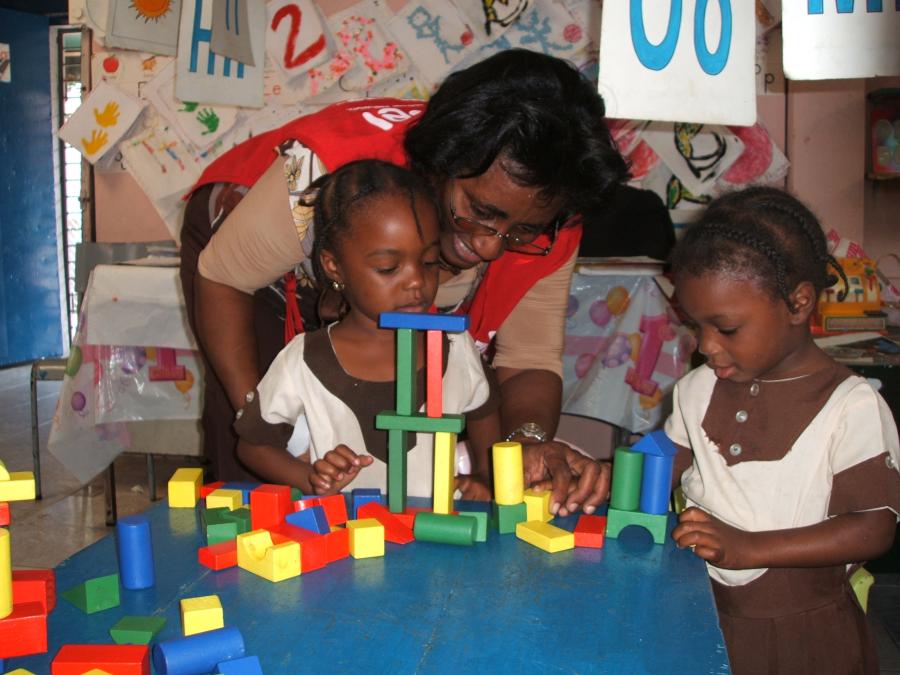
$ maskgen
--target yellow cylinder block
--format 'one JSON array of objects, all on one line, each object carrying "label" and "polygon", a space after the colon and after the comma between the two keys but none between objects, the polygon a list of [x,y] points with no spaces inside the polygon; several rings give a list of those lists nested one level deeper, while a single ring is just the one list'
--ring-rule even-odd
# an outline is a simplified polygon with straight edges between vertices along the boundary
[{"label": "yellow cylinder block", "polygon": [[0,528],[0,619],[4,618],[12,613],[13,605],[12,582],[11,545],[10,534],[7,529]]},{"label": "yellow cylinder block", "polygon": [[524,484],[522,446],[517,442],[502,442],[493,444],[494,497],[497,504],[502,505],[515,505],[523,502],[524,494]]}]

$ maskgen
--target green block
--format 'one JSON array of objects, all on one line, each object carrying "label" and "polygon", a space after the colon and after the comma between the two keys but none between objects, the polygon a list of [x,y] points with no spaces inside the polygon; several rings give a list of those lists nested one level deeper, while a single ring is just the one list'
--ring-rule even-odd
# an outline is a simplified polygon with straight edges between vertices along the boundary
[{"label": "green block", "polygon": [[207,526],[206,531],[207,545],[212,545],[237,538],[238,530],[238,524],[233,520],[228,522],[211,524]]},{"label": "green block", "polygon": [[409,415],[403,415],[393,411],[383,411],[376,416],[376,428],[386,430],[393,429],[412,432],[429,433],[441,432],[456,433],[461,433],[465,426],[465,419],[463,415],[457,414],[446,414],[439,418],[430,418],[424,413],[416,413]]},{"label": "green block", "polygon": [[416,398],[416,351],[415,330],[399,328],[396,335],[396,409],[400,415],[410,415],[413,411]]},{"label": "green block", "polygon": [[389,510],[393,513],[402,513],[406,510],[407,498],[407,463],[408,441],[407,432],[393,429],[388,431],[388,476],[387,489]]},{"label": "green block", "polygon": [[290,500],[293,502],[302,499],[304,495],[300,489],[292,486],[290,494]]},{"label": "green block", "polygon": [[219,508],[205,509],[201,509],[201,520],[203,528],[205,529],[212,525],[222,524],[235,521],[229,521],[226,515],[230,512],[228,508],[224,507],[217,507]]},{"label": "green block", "polygon": [[93,613],[119,606],[120,602],[119,591],[119,577],[117,573],[105,576],[90,579],[81,584],[61,593],[61,596],[87,614]]},{"label": "green block", "polygon": [[519,522],[525,522],[527,519],[527,505],[523,502],[513,505],[500,505],[493,501],[492,506],[492,520],[497,529],[500,534],[507,534],[514,533]]},{"label": "green block", "polygon": [[625,447],[615,449],[612,476],[612,483],[610,497],[610,507],[625,511],[636,511],[639,507],[642,482],[642,473],[644,457],[643,453],[633,451]]},{"label": "green block", "polygon": [[668,514],[650,514],[638,511],[624,511],[609,507],[607,515],[607,524],[606,537],[611,538],[617,538],[620,532],[629,525],[637,525],[647,530],[652,536],[654,543],[664,544],[667,530]]},{"label": "green block", "polygon": [[144,645],[149,644],[156,634],[162,629],[166,622],[166,618],[159,616],[125,616],[116,623],[109,631],[113,641],[117,644]]},{"label": "green block", "polygon": [[241,534],[249,532],[251,529],[251,513],[249,508],[241,507],[232,511],[224,510],[226,511],[222,516],[225,522],[234,522],[237,527],[237,534]]},{"label": "green block", "polygon": [[476,520],[475,542],[485,542],[487,537],[488,520],[488,516],[487,512],[481,511],[460,511],[457,515],[473,518]]}]

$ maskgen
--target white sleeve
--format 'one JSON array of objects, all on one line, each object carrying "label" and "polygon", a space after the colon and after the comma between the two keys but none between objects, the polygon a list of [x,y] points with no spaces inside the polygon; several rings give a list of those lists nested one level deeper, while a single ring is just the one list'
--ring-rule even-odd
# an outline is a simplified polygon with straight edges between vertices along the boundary
[{"label": "white sleeve", "polygon": [[306,412],[302,392],[298,386],[300,370],[305,367],[303,363],[304,343],[304,334],[300,334],[281,350],[272,363],[257,387],[261,414],[265,421],[272,424],[284,423],[294,425],[300,416]]},{"label": "white sleeve", "polygon": [[488,400],[490,389],[484,370],[482,358],[476,347],[470,334],[466,331],[458,334],[449,334],[448,338],[451,343],[451,349],[458,349],[459,358],[457,367],[463,368],[466,373],[469,386],[467,401],[460,412],[468,412],[479,408]]}]

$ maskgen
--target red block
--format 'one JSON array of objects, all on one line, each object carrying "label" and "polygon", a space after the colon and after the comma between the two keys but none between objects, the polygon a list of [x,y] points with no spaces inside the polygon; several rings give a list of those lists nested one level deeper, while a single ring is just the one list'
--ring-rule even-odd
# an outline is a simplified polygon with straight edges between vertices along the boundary
[{"label": "red block", "polygon": [[378,502],[369,502],[357,508],[357,517],[361,519],[364,518],[373,518],[383,525],[385,534],[385,541],[397,544],[405,544],[415,540],[413,530],[398,519],[395,514],[391,513],[388,509]]},{"label": "red block", "polygon": [[292,503],[292,509],[295,513],[318,505],[321,505],[320,501],[321,497],[304,497],[298,500],[297,500]]},{"label": "red block", "polygon": [[580,516],[574,529],[574,542],[576,547],[599,548],[603,548],[607,521],[607,517],[603,516],[587,515],[585,514]]},{"label": "red block", "polygon": [[10,524],[11,518],[10,511],[8,503],[4,502],[0,502],[0,526],[6,526]]},{"label": "red block", "polygon": [[61,647],[51,664],[51,675],[81,675],[88,670],[97,668],[113,675],[150,675],[150,649],[148,645],[69,644]]},{"label": "red block", "polygon": [[442,394],[443,360],[442,331],[429,329],[426,333],[426,415],[430,418],[440,418],[443,414]]},{"label": "red block", "polygon": [[42,602],[14,602],[12,613],[0,621],[0,659],[44,653],[47,651],[47,615],[44,611]]},{"label": "red block", "polygon": [[349,531],[345,529],[338,529],[321,536],[326,542],[326,546],[328,561],[330,563],[340,559],[349,557],[350,553],[349,546]]},{"label": "red block", "polygon": [[200,498],[204,499],[212,492],[222,487],[226,483],[223,481],[218,481],[203,485],[200,488]]},{"label": "red block", "polygon": [[260,529],[268,529],[279,526],[284,520],[285,516],[293,510],[293,505],[290,498],[290,487],[283,485],[263,484],[250,492],[251,526],[253,530]]},{"label": "red block", "polygon": [[285,541],[296,541],[300,544],[301,564],[301,573],[306,573],[323,567],[329,563],[327,547],[327,542],[324,536],[306,529],[284,522],[282,525],[270,531],[275,544]]},{"label": "red block", "polygon": [[323,507],[330,526],[344,525],[348,518],[345,496],[341,494],[318,497],[319,504]]},{"label": "red block", "polygon": [[13,570],[12,575],[12,582],[13,598],[15,603],[26,603],[37,602],[41,604],[45,614],[49,614],[56,607],[56,593],[55,574],[53,570]]},{"label": "red block", "polygon": [[198,562],[208,568],[217,571],[237,566],[236,540],[232,539],[209,546],[203,547],[198,549]]}]

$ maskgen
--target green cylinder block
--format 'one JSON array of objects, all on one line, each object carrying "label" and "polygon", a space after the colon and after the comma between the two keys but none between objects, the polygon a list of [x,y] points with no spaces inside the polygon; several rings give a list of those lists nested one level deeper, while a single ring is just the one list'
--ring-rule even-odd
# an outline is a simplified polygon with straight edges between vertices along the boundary
[{"label": "green cylinder block", "polygon": [[644,455],[625,447],[620,447],[615,450],[612,474],[612,487],[610,505],[613,508],[625,511],[636,511],[639,507],[641,490],[643,461]]},{"label": "green cylinder block", "polygon": [[473,545],[476,535],[477,524],[475,519],[463,516],[421,512],[416,515],[414,523],[414,535],[416,540],[458,545]]}]

